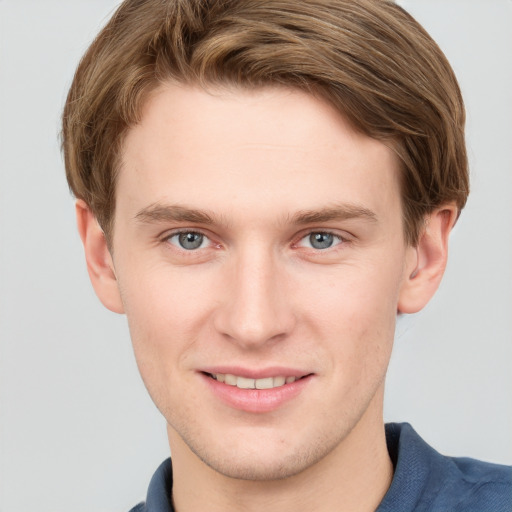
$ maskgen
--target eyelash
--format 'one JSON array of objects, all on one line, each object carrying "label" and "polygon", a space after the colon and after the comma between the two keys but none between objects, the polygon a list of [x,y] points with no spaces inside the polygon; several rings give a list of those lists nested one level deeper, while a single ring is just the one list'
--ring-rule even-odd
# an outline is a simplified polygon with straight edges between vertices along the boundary
[{"label": "eyelash", "polygon": [[[179,235],[191,235],[189,234],[199,235],[203,237],[211,243],[209,244],[213,244],[211,238],[206,234],[199,230],[185,229],[181,229],[183,230],[178,230],[168,234],[164,236],[162,241],[168,243],[172,245],[178,249],[184,252],[191,253],[196,252],[200,247],[196,249],[188,249],[181,247],[177,244],[172,243],[171,239],[175,237],[179,237]],[[216,245],[220,248],[220,243]]]},{"label": "eyelash", "polygon": [[297,246],[303,241],[309,239],[311,242],[311,236],[316,235],[330,236],[334,239],[338,239],[338,243],[333,242],[333,244],[327,247],[321,249],[313,247],[304,247],[317,252],[326,252],[348,242],[348,239],[344,237],[337,233],[327,230],[311,230],[299,238],[297,242],[292,245]]},{"label": "eyelash", "polygon": [[[209,236],[200,230],[186,229],[181,229],[165,235],[161,241],[171,244],[178,250],[188,253],[192,253],[196,252],[200,249],[205,249],[214,245],[218,248],[220,248],[222,244],[215,244]],[[323,248],[319,248],[302,246],[307,249],[319,253],[326,252],[339,246],[350,242],[350,240],[333,231],[325,230],[311,230],[306,233],[301,235],[292,245],[292,247],[300,247],[300,243],[314,235],[326,235],[338,240],[338,243],[334,243],[330,246]],[[190,234],[199,235],[203,238],[201,245],[203,244],[205,239],[210,242],[208,247],[199,247],[191,249],[187,249],[183,247],[179,243],[174,243],[170,240],[181,235],[192,235]]]}]

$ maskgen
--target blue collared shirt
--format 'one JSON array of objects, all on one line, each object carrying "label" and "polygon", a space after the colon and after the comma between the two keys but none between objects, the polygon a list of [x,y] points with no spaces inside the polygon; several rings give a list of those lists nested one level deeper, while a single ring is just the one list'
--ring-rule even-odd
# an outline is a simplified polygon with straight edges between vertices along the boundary
[{"label": "blue collared shirt", "polygon": [[[497,465],[468,458],[447,457],[440,454],[431,447],[406,423],[398,424],[392,423],[386,425],[386,437],[389,453],[395,469],[392,484],[376,512],[512,512],[512,466]],[[172,485],[172,465],[170,457],[161,464],[153,476],[149,486],[146,502],[139,504],[129,512],[174,512],[171,499]]]}]

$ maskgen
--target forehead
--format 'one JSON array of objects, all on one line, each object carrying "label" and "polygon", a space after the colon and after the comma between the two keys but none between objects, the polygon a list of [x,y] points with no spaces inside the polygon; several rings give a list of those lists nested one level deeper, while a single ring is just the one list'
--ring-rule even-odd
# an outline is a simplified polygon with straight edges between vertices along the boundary
[{"label": "forehead", "polygon": [[135,211],[157,202],[192,205],[224,214],[241,216],[243,212],[262,211],[262,205],[273,205],[272,214],[277,213],[277,204],[282,215],[302,209],[312,209],[335,203],[349,203],[385,213],[391,204],[399,203],[398,168],[397,159],[393,151],[380,142],[355,131],[341,115],[325,102],[301,91],[277,87],[252,90],[230,89],[216,89],[206,90],[196,87],[168,84],[155,91],[145,105],[140,123],[128,131],[123,148],[121,169],[117,187],[117,206]]}]

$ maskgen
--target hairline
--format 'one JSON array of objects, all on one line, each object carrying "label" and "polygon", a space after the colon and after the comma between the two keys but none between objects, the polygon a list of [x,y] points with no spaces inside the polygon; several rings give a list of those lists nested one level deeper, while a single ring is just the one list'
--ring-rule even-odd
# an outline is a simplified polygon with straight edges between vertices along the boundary
[{"label": "hairline", "polygon": [[[220,92],[252,91],[257,93],[269,89],[280,89],[292,91],[298,91],[308,94],[330,106],[343,120],[355,132],[380,142],[393,152],[397,158],[397,170],[399,174],[400,206],[402,215],[403,233],[404,239],[408,245],[416,245],[419,233],[410,233],[405,210],[402,177],[405,171],[406,163],[399,148],[400,144],[396,138],[388,137],[377,138],[371,136],[355,125],[343,111],[321,92],[321,88],[308,83],[305,87],[299,87],[299,85],[268,81],[260,84],[253,84],[245,82],[235,82],[226,78],[222,80],[193,80],[184,76],[179,77],[170,73],[168,77],[155,77],[154,81],[148,82],[139,99],[137,111],[137,119],[123,128],[118,135],[118,150],[113,163],[114,197],[111,198],[112,203],[109,211],[110,215],[103,230],[110,249],[113,239],[118,189],[117,185],[119,173],[122,172],[125,143],[129,132],[142,121],[144,111],[150,100],[170,86],[176,86],[190,88],[196,87],[209,94]],[[431,211],[436,207],[432,206]]]}]

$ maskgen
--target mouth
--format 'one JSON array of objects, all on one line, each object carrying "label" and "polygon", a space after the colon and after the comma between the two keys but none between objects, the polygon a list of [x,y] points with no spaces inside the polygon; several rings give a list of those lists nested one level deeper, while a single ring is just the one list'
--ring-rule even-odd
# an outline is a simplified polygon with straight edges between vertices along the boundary
[{"label": "mouth", "polygon": [[273,411],[292,403],[305,389],[310,387],[315,374],[277,367],[273,369],[268,368],[261,370],[240,369],[216,368],[204,369],[200,372],[211,393],[231,408],[250,413],[265,413]]},{"label": "mouth", "polygon": [[250,389],[265,390],[277,388],[284,386],[286,384],[290,384],[307,376],[278,376],[255,379],[231,374],[215,373],[207,373],[206,375],[215,380],[221,383],[241,389]]}]

